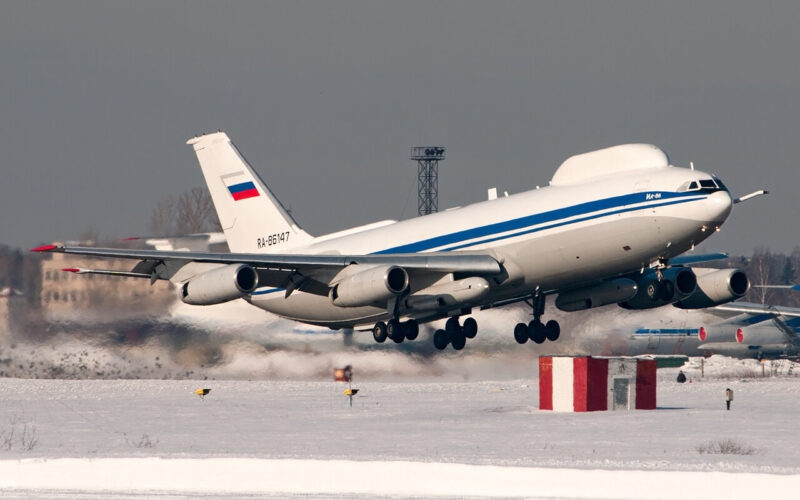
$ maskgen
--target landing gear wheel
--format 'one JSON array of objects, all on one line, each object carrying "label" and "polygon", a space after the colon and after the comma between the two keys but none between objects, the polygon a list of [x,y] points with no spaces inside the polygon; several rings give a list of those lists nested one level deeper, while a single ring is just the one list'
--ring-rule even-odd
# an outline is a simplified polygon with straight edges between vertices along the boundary
[{"label": "landing gear wheel", "polygon": [[645,290],[646,296],[652,301],[656,301],[659,297],[661,290],[660,284],[655,281],[651,281],[646,284]]},{"label": "landing gear wheel", "polygon": [[518,323],[514,329],[514,337],[517,343],[521,344],[525,344],[528,339],[528,326],[524,323]]},{"label": "landing gear wheel", "polygon": [[376,342],[382,343],[386,340],[388,335],[387,332],[387,327],[385,323],[381,322],[377,322],[373,328],[373,336]]},{"label": "landing gear wheel", "polygon": [[448,336],[444,330],[440,329],[434,333],[433,340],[434,345],[438,350],[442,350],[446,348],[449,343]]},{"label": "landing gear wheel", "polygon": [[475,337],[477,333],[478,327],[477,321],[473,318],[469,318],[465,319],[463,324],[462,329],[464,335],[467,339],[471,339]]},{"label": "landing gear wheel", "polygon": [[531,340],[538,344],[542,344],[546,339],[545,332],[545,328],[540,321],[534,320],[528,324],[528,333]]},{"label": "landing gear wheel", "polygon": [[461,327],[458,320],[458,317],[452,317],[447,320],[445,326],[445,330],[451,338],[460,331]]},{"label": "landing gear wheel", "polygon": [[554,320],[549,320],[545,326],[545,335],[548,340],[553,341],[557,340],[560,335],[560,326],[558,322]]},{"label": "landing gear wheel", "polygon": [[457,351],[461,350],[465,347],[466,343],[466,338],[462,332],[457,332],[451,341],[453,349],[457,350]]},{"label": "landing gear wheel", "polygon": [[405,323],[405,335],[406,339],[410,340],[414,340],[418,337],[419,331],[419,326],[417,321],[412,319]]},{"label": "landing gear wheel", "polygon": [[392,339],[396,343],[402,343],[405,338],[405,334],[404,330],[403,325],[400,324],[398,320],[392,319],[387,323],[386,328],[388,337]]}]

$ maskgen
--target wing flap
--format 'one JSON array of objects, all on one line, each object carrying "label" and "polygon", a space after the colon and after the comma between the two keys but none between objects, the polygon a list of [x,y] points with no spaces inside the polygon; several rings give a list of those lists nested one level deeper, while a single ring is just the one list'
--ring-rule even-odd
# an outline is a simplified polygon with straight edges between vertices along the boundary
[{"label": "wing flap", "polygon": [[61,271],[77,274],[91,274],[115,276],[126,277],[145,278],[149,278],[152,276],[147,273],[143,273],[128,271],[123,271],[103,269],[92,269],[72,267],[73,268],[62,268]]}]

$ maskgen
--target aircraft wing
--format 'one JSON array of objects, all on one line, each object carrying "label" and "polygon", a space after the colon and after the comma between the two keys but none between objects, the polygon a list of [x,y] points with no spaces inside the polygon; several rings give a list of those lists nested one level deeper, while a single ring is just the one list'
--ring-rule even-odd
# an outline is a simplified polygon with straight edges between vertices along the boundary
[{"label": "aircraft wing", "polygon": [[728,254],[724,253],[712,253],[708,254],[701,254],[681,255],[670,259],[669,262],[672,265],[686,265],[717,260],[723,260],[728,258]]},{"label": "aircraft wing", "polygon": [[766,314],[775,316],[796,317],[800,317],[800,308],[796,308],[763,304],[743,302],[732,302],[727,304],[716,306],[714,309],[722,311],[726,311],[750,314]]},{"label": "aircraft wing", "polygon": [[[276,277],[285,276],[293,271],[303,274],[316,274],[322,269],[335,272],[351,264],[378,265],[396,265],[415,272],[445,273],[464,273],[478,275],[492,275],[501,273],[501,264],[489,255],[482,254],[440,253],[362,255],[344,255],[324,254],[320,255],[298,254],[269,254],[219,253],[149,250],[142,250],[46,245],[32,249],[32,251],[51,252],[98,257],[140,260],[128,276],[149,277],[153,282],[157,279],[170,279],[185,265],[190,263],[211,264],[246,264],[266,274],[272,272]],[[72,272],[104,272],[75,268]]]}]

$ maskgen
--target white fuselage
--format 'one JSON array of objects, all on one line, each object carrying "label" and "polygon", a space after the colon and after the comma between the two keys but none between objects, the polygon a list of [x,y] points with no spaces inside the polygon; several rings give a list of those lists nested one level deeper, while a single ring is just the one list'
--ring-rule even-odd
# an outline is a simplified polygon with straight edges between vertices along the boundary
[{"label": "white fuselage", "polygon": [[[501,282],[492,282],[490,293],[473,306],[487,304],[526,293],[578,286],[641,269],[659,259],[667,259],[686,251],[709,236],[725,221],[732,207],[731,195],[725,190],[709,193],[697,191],[679,192],[678,188],[688,180],[712,177],[701,172],[675,167],[639,170],[594,178],[589,182],[550,186],[442,212],[372,228],[338,237],[323,237],[302,248],[293,248],[291,253],[314,254],[380,254],[434,252],[459,252],[491,255],[502,264],[507,274]],[[383,307],[341,307],[334,305],[328,297],[299,292],[286,297],[282,289],[264,286],[247,297],[252,304],[289,319],[336,328],[365,325],[391,316]],[[412,280],[411,293],[428,283],[415,285]]]}]

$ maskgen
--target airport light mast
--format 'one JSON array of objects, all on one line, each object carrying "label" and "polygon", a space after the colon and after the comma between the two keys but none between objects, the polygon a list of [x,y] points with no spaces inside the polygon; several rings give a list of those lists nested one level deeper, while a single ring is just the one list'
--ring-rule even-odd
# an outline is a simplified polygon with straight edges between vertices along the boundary
[{"label": "airport light mast", "polygon": [[418,215],[425,215],[438,212],[438,162],[445,159],[445,148],[440,146],[419,146],[411,148],[411,154],[410,159],[417,162],[418,168]]}]

